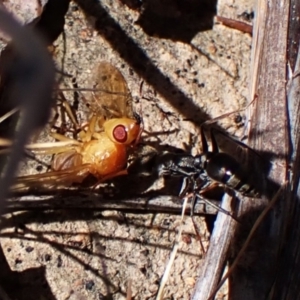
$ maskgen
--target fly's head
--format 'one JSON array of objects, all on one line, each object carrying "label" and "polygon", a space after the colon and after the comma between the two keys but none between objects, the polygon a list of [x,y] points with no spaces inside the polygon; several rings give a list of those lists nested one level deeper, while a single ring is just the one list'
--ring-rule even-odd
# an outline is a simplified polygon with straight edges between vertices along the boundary
[{"label": "fly's head", "polygon": [[136,142],[139,138],[142,130],[141,122],[140,119],[122,118],[112,118],[114,119],[107,120],[103,125],[104,131],[113,142],[118,144],[131,145]]}]

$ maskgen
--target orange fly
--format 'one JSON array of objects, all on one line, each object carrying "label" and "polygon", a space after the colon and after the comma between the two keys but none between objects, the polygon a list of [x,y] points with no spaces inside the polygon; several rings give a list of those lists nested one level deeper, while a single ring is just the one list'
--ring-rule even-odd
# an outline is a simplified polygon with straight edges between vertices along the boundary
[{"label": "orange fly", "polygon": [[60,142],[45,150],[39,150],[40,153],[55,154],[52,164],[52,171],[40,174],[19,177],[18,182],[29,183],[35,180],[46,183],[59,183],[65,185],[69,185],[73,183],[81,183],[91,173],[99,182],[126,173],[126,167],[128,156],[128,148],[134,144],[138,140],[142,130],[141,121],[137,114],[134,114],[132,107],[132,99],[124,77],[118,69],[110,64],[102,61],[96,68],[91,81],[93,81],[93,92],[90,92],[87,98],[92,115],[87,125],[78,135],[76,140],[56,133],[52,135]]}]

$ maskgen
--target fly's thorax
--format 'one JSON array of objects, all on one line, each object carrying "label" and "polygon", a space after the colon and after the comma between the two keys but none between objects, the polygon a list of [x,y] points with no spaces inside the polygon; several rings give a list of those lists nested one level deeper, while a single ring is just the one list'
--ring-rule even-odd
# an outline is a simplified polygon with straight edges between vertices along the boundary
[{"label": "fly's thorax", "polygon": [[122,144],[118,144],[111,141],[104,131],[103,133],[100,133],[99,139],[90,141],[83,144],[82,151],[82,164],[90,164],[93,169],[97,171],[97,174],[103,176],[114,173],[121,170],[126,165],[127,161],[127,154],[126,145]]},{"label": "fly's thorax", "polygon": [[107,135],[113,143],[128,145],[133,144],[138,137],[139,137],[141,130],[141,125],[137,120],[128,118],[116,118],[108,120],[103,124],[103,126],[104,130]]}]

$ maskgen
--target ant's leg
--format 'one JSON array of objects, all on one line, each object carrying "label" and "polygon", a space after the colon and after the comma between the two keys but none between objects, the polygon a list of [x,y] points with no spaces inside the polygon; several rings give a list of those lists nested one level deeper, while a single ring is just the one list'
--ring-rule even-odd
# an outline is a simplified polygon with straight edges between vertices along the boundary
[{"label": "ant's leg", "polygon": [[[183,198],[187,193],[193,183],[193,191],[196,183],[191,177],[184,177],[183,180],[181,188],[179,194],[179,198]],[[191,208],[190,215],[193,216],[194,208],[196,200],[196,196],[194,192],[192,195],[191,206]]]},{"label": "ant's leg", "polygon": [[212,127],[210,130],[211,141],[212,147],[212,151],[213,153],[217,153],[219,152],[219,148],[217,142],[215,138],[215,136],[213,132],[214,131]]},{"label": "ant's leg", "polygon": [[253,100],[248,104],[247,104],[245,108],[240,109],[226,113],[209,120],[207,120],[201,124],[201,126],[205,126],[216,123],[216,122],[229,116],[246,110],[249,107],[258,99],[258,95],[256,94],[255,93]]},{"label": "ant's leg", "polygon": [[[208,145],[206,137],[204,132],[204,128],[203,123],[200,127],[200,131],[202,147],[202,152],[204,153],[208,153]],[[213,129],[210,129],[210,133],[212,146],[212,151],[213,153],[217,153],[219,152],[219,148],[216,141],[215,137],[213,133]]]},{"label": "ant's leg", "polygon": [[240,221],[230,212],[224,209],[218,205],[215,204],[209,200],[205,198],[201,195],[199,194],[195,194],[196,196],[196,198],[198,198],[204,202],[208,204],[217,210],[229,216],[235,220],[236,222],[240,223]]},{"label": "ant's leg", "polygon": [[[217,210],[233,218],[235,221],[240,222],[232,213],[222,208],[218,205],[215,204],[209,200],[204,197],[203,198],[203,194],[208,192],[208,191],[212,190],[218,185],[220,184],[216,183],[213,183],[211,184],[210,184],[203,189],[198,192],[200,193],[195,193],[196,197],[197,198],[198,198],[204,202],[208,204]],[[226,193],[226,190],[225,191]]]},{"label": "ant's leg", "polygon": [[200,132],[202,147],[202,151],[203,153],[207,153],[208,151],[208,145],[207,140],[205,135],[203,126],[201,124],[200,128]]},{"label": "ant's leg", "polygon": [[179,193],[179,197],[181,198],[185,197],[184,196],[187,192],[190,186],[191,182],[190,178],[188,177],[184,177],[183,180],[181,188]]},{"label": "ant's leg", "polygon": [[187,176],[183,178],[183,181],[179,195],[180,198],[183,198],[188,191],[192,189],[193,190],[191,204],[191,210],[190,215],[193,216],[194,210],[195,205],[197,196],[196,195],[193,191],[198,190],[210,185],[211,184],[210,180],[206,177],[203,179],[202,177],[201,180],[202,180],[200,184],[199,183],[196,179],[190,176]]},{"label": "ant's leg", "polygon": [[[200,128],[202,144],[203,144],[203,151],[204,153],[208,151],[207,142],[204,134],[204,130],[203,128],[204,126],[216,123],[217,121],[229,116],[238,112],[243,111],[252,105],[258,98],[257,94],[256,96],[255,94],[254,98],[245,108],[234,111],[221,115],[210,120],[208,120],[201,124]],[[218,146],[214,135],[213,132],[216,129],[211,128],[210,131],[212,146],[212,151],[213,153],[217,153],[219,152],[219,148]]]},{"label": "ant's leg", "polygon": [[196,200],[198,196],[194,193],[193,194],[190,207],[190,216],[193,217],[194,213],[194,209],[196,204]]},{"label": "ant's leg", "polygon": [[[197,196],[195,192],[197,190],[207,190],[212,184],[211,182],[207,176],[203,177],[204,174],[198,176],[198,180],[196,179],[193,180],[193,196],[191,202],[191,207],[190,216],[192,217],[194,213],[194,209],[196,204]],[[199,185],[199,179],[201,179],[201,183]]]}]

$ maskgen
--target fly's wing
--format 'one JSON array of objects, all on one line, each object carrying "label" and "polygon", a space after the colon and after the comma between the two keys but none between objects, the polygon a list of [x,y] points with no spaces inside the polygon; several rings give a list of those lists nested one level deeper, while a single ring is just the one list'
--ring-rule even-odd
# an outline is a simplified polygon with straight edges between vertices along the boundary
[{"label": "fly's wing", "polygon": [[108,119],[126,117],[133,118],[132,99],[126,82],[123,76],[119,70],[114,66],[109,63],[105,62],[100,62],[93,71],[93,75],[89,84],[95,91],[89,93],[88,100],[89,103],[93,112],[102,115]]},{"label": "fly's wing", "polygon": [[11,188],[11,193],[22,193],[29,192],[33,190],[40,192],[47,191],[56,190],[63,187],[65,188],[72,185],[74,183],[80,183],[86,178],[89,173],[89,164],[83,164],[83,165],[67,169],[66,170],[52,171],[40,174],[27,175],[18,177],[15,184]]}]

